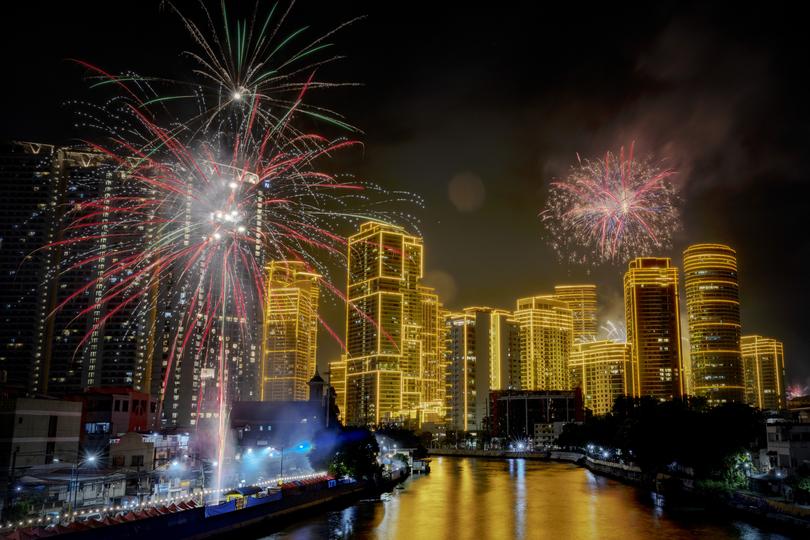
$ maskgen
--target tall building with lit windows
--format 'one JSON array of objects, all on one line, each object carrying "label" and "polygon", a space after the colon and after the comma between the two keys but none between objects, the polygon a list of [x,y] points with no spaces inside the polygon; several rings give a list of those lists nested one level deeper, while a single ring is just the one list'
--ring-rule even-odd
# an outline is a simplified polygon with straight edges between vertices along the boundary
[{"label": "tall building with lit windows", "polygon": [[743,403],[744,399],[744,382],[743,365],[740,350],[740,321],[739,292],[736,253],[732,248],[719,244],[695,244],[684,250],[684,277],[688,319],[690,356],[692,379],[692,390],[695,395],[706,397],[710,406],[729,402]]},{"label": "tall building with lit windows", "polygon": [[0,272],[3,277],[3,285],[0,289],[0,379],[6,387],[42,393],[47,387],[49,360],[49,349],[46,337],[50,325],[48,314],[52,306],[53,287],[48,277],[49,269],[54,268],[54,250],[36,250],[40,247],[54,241],[57,232],[53,215],[61,201],[57,183],[53,175],[57,149],[48,145],[9,144],[0,148],[0,184],[3,194],[0,200]]},{"label": "tall building with lit windows", "polygon": [[785,383],[784,351],[782,342],[775,339],[756,335],[741,336],[741,349],[744,368],[745,394],[745,402],[752,406],[765,410],[781,410],[786,408]]},{"label": "tall building with lit windows", "polygon": [[303,261],[272,261],[267,269],[261,374],[261,392],[260,397],[262,401],[302,401],[310,399],[308,383],[316,369],[317,334],[318,324],[319,275],[310,271]]},{"label": "tall building with lit windows", "polygon": [[582,390],[585,407],[591,410],[594,415],[603,415],[610,412],[617,397],[627,395],[633,395],[632,380],[632,373],[630,368],[631,356],[631,346],[627,343],[608,340],[574,343],[571,361],[572,378]]},{"label": "tall building with lit windows", "polygon": [[[230,286],[226,286],[226,301],[217,314],[202,314],[193,321],[184,318],[190,305],[203,305],[206,301],[206,289],[195,284],[202,281],[183,279],[183,267],[174,267],[168,272],[163,272],[155,294],[158,299],[154,327],[154,348],[150,364],[151,394],[161,397],[159,424],[163,426],[192,427],[218,420],[220,390],[228,402],[260,400],[262,391],[262,356],[264,332],[264,308],[267,298],[255,293],[255,287],[242,287],[243,295],[232,294]],[[267,269],[270,253],[263,239],[264,202],[266,183],[258,184],[258,176],[246,172],[241,180],[258,186],[252,192],[256,199],[256,210],[241,217],[253,239],[251,250],[257,268]],[[192,193],[186,192],[182,213],[172,216],[173,222],[186,224],[180,238],[185,246],[194,241],[195,205]],[[245,285],[255,280],[245,268],[233,267],[235,280]],[[199,272],[202,280],[207,271],[202,264],[196,264],[192,271]],[[214,174],[216,166],[207,163],[208,174]],[[220,364],[224,367],[220,378]]]},{"label": "tall building with lit windows", "polygon": [[452,312],[447,314],[445,321],[447,328],[447,424],[448,429],[459,431],[475,430],[477,427],[475,419],[475,399],[477,382],[476,375],[477,371],[475,317],[472,313],[460,312]]},{"label": "tall building with lit windows", "polygon": [[488,414],[488,399],[491,391],[517,388],[517,383],[512,381],[513,365],[519,362],[519,327],[509,311],[486,307],[469,307],[460,312],[447,314],[445,321],[447,332],[447,426],[454,430],[471,431],[484,429],[484,420]]},{"label": "tall building with lit windows", "polygon": [[514,317],[519,327],[520,339],[520,388],[528,390],[566,390],[571,388],[569,364],[573,342],[573,316],[568,304],[552,295],[541,295],[532,297],[518,299]]},{"label": "tall building with lit windows", "polygon": [[349,424],[362,425],[409,419],[418,420],[422,391],[423,374],[421,329],[424,291],[419,288],[422,272],[423,247],[421,238],[408,234],[402,227],[376,222],[366,222],[361,225],[360,231],[348,239],[347,327],[346,419]]},{"label": "tall building with lit windows", "polygon": [[[100,302],[116,284],[107,275],[109,269],[118,262],[120,255],[107,252],[105,235],[79,240],[83,231],[66,227],[67,217],[89,199],[103,204],[115,195],[115,185],[126,179],[124,173],[100,154],[89,149],[60,147],[27,142],[4,145],[0,150],[0,182],[4,195],[0,204],[0,271],[6,279],[0,289],[0,379],[5,378],[7,386],[34,393],[58,395],[77,394],[89,387],[117,386],[143,390],[148,389],[153,313],[128,300],[126,292],[107,302]],[[101,213],[94,225],[102,232],[109,224],[108,213]],[[155,231],[140,226],[138,234],[148,242]],[[104,254],[88,264],[74,265],[88,257],[88,253]],[[129,284],[133,291],[143,284],[140,276]],[[82,294],[72,295],[82,288]]]},{"label": "tall building with lit windows", "polygon": [[446,388],[446,361],[445,357],[446,339],[446,331],[444,323],[444,310],[437,294],[431,288],[420,286],[421,323],[419,332],[421,344],[421,364],[422,384],[418,420],[420,424],[425,421],[437,424],[443,423],[445,418]]},{"label": "tall building with lit windows", "polygon": [[573,322],[573,337],[574,343],[595,340],[598,332],[597,311],[597,294],[596,285],[584,285],[559,285],[555,286],[554,296],[565,303],[572,312]]},{"label": "tall building with lit windows", "polygon": [[627,340],[632,348],[633,391],[636,396],[651,396],[664,401],[684,396],[684,389],[679,308],[678,271],[669,258],[641,257],[632,260],[624,277],[624,294]]}]

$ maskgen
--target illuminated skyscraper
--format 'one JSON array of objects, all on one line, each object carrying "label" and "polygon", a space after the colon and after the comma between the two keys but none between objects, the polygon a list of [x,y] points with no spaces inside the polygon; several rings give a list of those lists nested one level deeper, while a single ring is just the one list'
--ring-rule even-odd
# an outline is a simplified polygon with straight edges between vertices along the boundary
[{"label": "illuminated skyscraper", "polygon": [[684,250],[684,276],[688,317],[692,389],[695,394],[706,398],[711,405],[732,402],[742,403],[744,399],[744,387],[743,368],[740,352],[740,317],[737,267],[735,250],[727,246],[718,244],[695,244]]},{"label": "illuminated skyscraper", "polygon": [[52,306],[53,285],[48,278],[48,272],[54,265],[55,251],[36,249],[53,241],[57,232],[54,214],[61,201],[57,182],[53,177],[54,162],[57,150],[53,146],[41,145],[8,144],[3,146],[0,155],[0,183],[3,193],[0,203],[0,271],[4,281],[0,290],[0,378],[6,386],[34,392],[44,392],[47,387],[50,348],[46,339],[49,325],[48,314]]},{"label": "illuminated skyscraper", "polygon": [[431,288],[419,286],[422,313],[420,327],[422,378],[421,400],[419,408],[420,414],[419,423],[426,421],[434,423],[443,423],[445,415],[446,383],[446,361],[445,357],[446,341],[446,331],[444,323],[444,311],[437,295]]},{"label": "illuminated skyscraper", "polygon": [[346,416],[348,424],[370,424],[416,417],[420,407],[423,377],[421,328],[423,304],[419,283],[422,276],[422,239],[408,234],[401,227],[375,222],[363,223],[359,232],[348,239],[347,349]]},{"label": "illuminated skyscraper", "polygon": [[488,321],[486,315],[484,323],[488,325],[488,363],[489,390],[507,390],[520,388],[519,370],[520,358],[520,327],[513,314],[509,311],[498,309],[481,308],[483,314],[488,314]]},{"label": "illuminated skyscraper", "polygon": [[[113,204],[114,185],[126,179],[124,173],[98,153],[87,149],[63,148],[33,143],[15,143],[0,148],[0,181],[4,194],[0,216],[0,269],[7,279],[0,290],[0,371],[4,371],[9,385],[32,392],[57,395],[76,394],[89,387],[112,386],[148,389],[148,381],[153,313],[128,299],[126,292],[108,301],[102,301],[113,287],[120,287],[107,271],[119,261],[120,255],[111,253],[96,258],[89,264],[73,264],[86,259],[89,253],[106,253],[107,238],[102,234],[79,241],[84,232],[78,227],[68,229],[66,217],[88,200]],[[109,214],[101,211],[93,225],[103,232],[108,224]],[[134,290],[143,285],[143,278],[135,277],[126,288]],[[155,231],[142,228],[137,233],[147,242]],[[42,247],[61,241],[48,250]],[[72,294],[83,287],[83,294]]]},{"label": "illuminated skyscraper", "polygon": [[[223,392],[226,402],[259,400],[262,392],[262,355],[264,331],[263,307],[267,299],[255,295],[248,272],[243,267],[232,274],[242,284],[243,295],[234,295],[229,285],[225,285],[225,302],[216,315],[204,314],[193,324],[184,323],[184,315],[191,304],[201,305],[207,301],[204,288],[197,288],[194,282],[169,273],[163,273],[159,284],[154,351],[151,367],[151,395],[162,396],[161,425],[182,427],[199,426],[198,420],[215,421],[219,415],[220,378],[218,366],[223,365]],[[242,216],[254,238],[252,250],[257,267],[266,268],[265,244],[262,240],[262,204],[264,194],[262,186],[253,192],[257,200],[257,212]],[[176,222],[184,222],[183,242],[192,242],[195,204],[189,191],[183,213],[170,218]],[[259,179],[248,172],[244,180],[254,183]],[[194,270],[204,274],[208,270],[199,266]],[[175,268],[175,272],[181,272],[183,268]]]},{"label": "illuminated skyscraper", "polygon": [[471,313],[455,312],[447,314],[445,321],[447,328],[447,423],[450,430],[467,431],[478,428],[475,421],[475,409],[476,367],[477,359],[475,354],[476,350],[475,316]]},{"label": "illuminated skyscraper", "polygon": [[573,322],[573,337],[574,343],[596,340],[598,330],[597,317],[597,298],[596,285],[589,285],[556,285],[554,296],[565,303],[572,312]]},{"label": "illuminated skyscraper", "polygon": [[341,355],[340,359],[330,362],[327,381],[331,385],[335,392],[336,398],[335,402],[339,410],[339,416],[341,420],[345,420],[346,414],[345,410],[346,406],[346,355]]},{"label": "illuminated skyscraper", "polygon": [[448,313],[445,319],[448,339],[447,354],[448,393],[447,398],[449,428],[457,430],[470,431],[483,429],[488,407],[489,392],[495,390],[506,390],[512,388],[512,364],[519,361],[519,327],[508,311],[485,307],[469,307],[458,313]]},{"label": "illuminated skyscraper", "polygon": [[319,275],[308,270],[306,263],[299,261],[272,261],[268,267],[267,275],[262,366],[261,401],[285,401],[310,399],[308,383],[316,368],[317,333],[318,323]]},{"label": "illuminated skyscraper", "polygon": [[756,335],[741,336],[741,347],[744,366],[745,384],[745,399],[746,403],[764,410],[780,410],[786,408],[784,353],[783,344],[775,339]]},{"label": "illuminated skyscraper", "polygon": [[571,388],[569,364],[573,339],[573,314],[567,304],[551,295],[541,295],[517,300],[517,308],[514,315],[520,330],[520,388],[530,390],[566,390]]},{"label": "illuminated skyscraper", "polygon": [[611,411],[616,398],[620,396],[633,394],[632,383],[632,375],[630,367],[631,357],[631,348],[629,344],[610,340],[601,340],[574,344],[571,362],[572,378],[577,380],[582,390],[585,406],[591,410],[595,415],[604,415]]},{"label": "illuminated skyscraper", "polygon": [[682,368],[678,281],[677,268],[672,265],[670,258],[641,257],[630,261],[628,270],[624,276],[624,293],[627,341],[632,347],[633,390],[636,396],[650,396],[663,400],[684,396],[684,386]]}]

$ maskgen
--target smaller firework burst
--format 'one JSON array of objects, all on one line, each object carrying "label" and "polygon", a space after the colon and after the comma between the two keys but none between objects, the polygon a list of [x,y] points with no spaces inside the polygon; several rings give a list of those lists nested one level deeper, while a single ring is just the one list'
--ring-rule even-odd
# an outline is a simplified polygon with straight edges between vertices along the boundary
[{"label": "smaller firework burst", "polygon": [[651,158],[638,159],[634,157],[632,144],[628,154],[623,147],[617,156],[610,152],[598,160],[579,160],[565,179],[552,182],[546,206],[540,216],[547,228],[551,245],[561,259],[576,263],[623,262],[633,257],[651,254],[671,246],[671,235],[679,226],[679,198],[671,179],[675,171],[658,166]]},{"label": "smaller firework burst", "polygon": [[810,394],[810,388],[807,386],[799,384],[795,384],[787,386],[786,390],[788,399],[793,399],[805,396]]},{"label": "smaller firework burst", "polygon": [[627,342],[627,332],[625,323],[621,321],[615,322],[609,319],[605,324],[600,327],[601,333],[604,337],[602,338],[619,342]]}]

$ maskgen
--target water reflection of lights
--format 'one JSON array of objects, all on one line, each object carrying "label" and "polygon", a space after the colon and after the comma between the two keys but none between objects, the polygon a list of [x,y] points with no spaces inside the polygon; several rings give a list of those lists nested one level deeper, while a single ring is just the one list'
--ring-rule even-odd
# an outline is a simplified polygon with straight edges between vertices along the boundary
[{"label": "water reflection of lights", "polygon": [[526,509],[527,505],[526,494],[525,470],[526,462],[523,458],[515,460],[516,475],[515,492],[516,496],[515,505],[515,538],[526,538]]}]

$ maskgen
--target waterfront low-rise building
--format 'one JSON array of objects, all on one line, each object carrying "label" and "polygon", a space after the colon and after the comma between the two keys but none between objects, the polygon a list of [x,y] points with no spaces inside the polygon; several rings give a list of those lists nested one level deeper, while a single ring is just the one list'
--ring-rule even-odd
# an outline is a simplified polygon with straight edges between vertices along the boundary
[{"label": "waterfront low-rise building", "polygon": [[124,472],[127,476],[126,494],[140,497],[151,494],[152,475],[150,473],[155,469],[155,443],[151,439],[150,434],[131,432],[123,435],[111,444],[109,453],[111,466],[118,472]]},{"label": "waterfront low-rise building", "polygon": [[787,400],[787,407],[790,414],[796,421],[804,423],[810,423],[810,395],[805,395],[803,396],[795,397]]},{"label": "waterfront low-rise building", "polygon": [[128,432],[149,430],[154,424],[154,418],[157,406],[157,397],[125,387],[108,387],[104,388],[90,388],[81,394],[69,396],[65,399],[81,402],[81,445],[84,452],[105,457],[108,453],[111,441]]},{"label": "waterfront low-rise building", "polygon": [[794,474],[799,467],[810,465],[810,424],[780,422],[766,423],[767,443],[767,454],[771,461],[771,466],[788,474]]},{"label": "waterfront low-rise building", "polygon": [[[546,425],[560,423],[584,421],[584,412],[582,394],[578,388],[573,390],[553,390],[531,391],[513,390],[495,391],[490,393],[490,411],[488,419],[490,436],[508,440],[533,439],[538,424]],[[539,430],[543,432],[548,430],[541,426]]]},{"label": "waterfront low-rise building", "polygon": [[237,455],[268,448],[278,449],[291,445],[296,445],[304,441],[311,443],[318,432],[327,428],[335,428],[339,426],[338,413],[335,401],[335,393],[316,372],[309,383],[309,399],[305,401],[296,400],[268,402],[234,402],[230,414],[230,426],[234,433]]},{"label": "waterfront low-rise building", "polygon": [[10,397],[0,401],[0,462],[1,478],[15,478],[23,470],[31,467],[45,465],[60,461],[74,462],[79,454],[80,426],[82,411],[82,403],[52,399],[40,399],[16,397]]},{"label": "waterfront low-rise building", "polygon": [[57,463],[30,468],[16,483],[15,496],[26,499],[35,493],[43,508],[61,509],[68,508],[78,509],[120,504],[126,495],[127,478],[125,474],[108,469],[96,468],[92,464],[77,467],[73,464]]}]

